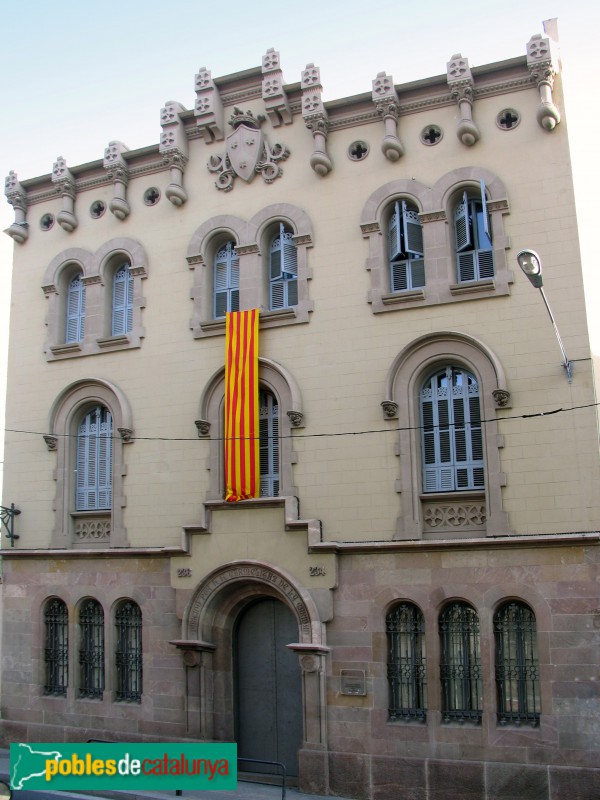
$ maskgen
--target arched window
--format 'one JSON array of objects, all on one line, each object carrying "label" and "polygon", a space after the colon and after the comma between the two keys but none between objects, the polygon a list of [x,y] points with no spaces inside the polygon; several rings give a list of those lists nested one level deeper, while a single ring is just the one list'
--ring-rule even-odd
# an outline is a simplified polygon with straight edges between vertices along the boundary
[{"label": "arched window", "polygon": [[388,228],[388,252],[390,272],[390,291],[395,292],[417,289],[425,286],[425,280],[423,240],[422,228],[416,207],[408,204],[403,200],[394,202]]},{"label": "arched window", "polygon": [[102,698],[105,682],[104,647],[104,614],[101,606],[96,600],[90,599],[85,601],[80,608],[79,615],[80,634],[81,638],[79,655],[80,677],[79,696],[89,698]]},{"label": "arched window", "polygon": [[111,477],[112,473],[112,416],[105,406],[98,406],[85,414],[79,426],[77,434],[76,481],[76,511],[100,510],[110,510],[112,503]]},{"label": "arched window", "polygon": [[130,264],[126,262],[117,269],[114,275],[113,282],[112,305],[112,318],[111,333],[113,336],[125,334],[132,330],[133,322],[133,305],[134,283],[133,275],[130,270]]},{"label": "arched window", "polygon": [[68,343],[79,342],[83,340],[85,332],[85,289],[82,275],[79,273],[70,280],[67,289],[67,300],[66,319],[65,342]]},{"label": "arched window", "polygon": [[496,679],[498,708],[497,709],[499,724],[528,724],[534,726],[539,725],[540,707],[539,667],[535,614],[526,604],[516,601],[512,601],[503,605],[494,616],[494,629],[496,645]]},{"label": "arched window", "polygon": [[298,259],[297,248],[293,241],[293,231],[280,222],[278,231],[271,241],[269,251],[269,306],[271,310],[281,309],[297,305],[298,301]]},{"label": "arched window", "polygon": [[457,273],[459,282],[476,281],[494,277],[494,264],[490,222],[487,208],[485,183],[481,181],[480,195],[476,198],[464,191],[460,201],[454,209],[454,225],[457,262]]},{"label": "arched window", "polygon": [[116,699],[120,701],[141,702],[142,690],[142,615],[139,606],[134,601],[128,600],[120,603],[115,613],[116,641]]},{"label": "arched window", "polygon": [[442,693],[442,720],[447,722],[471,720],[480,723],[482,714],[482,687],[479,619],[475,609],[463,602],[454,602],[446,607],[441,613],[439,623],[441,642],[441,652],[440,673]]},{"label": "arched window", "polygon": [[425,492],[436,492],[480,489],[484,487],[484,469],[479,388],[475,376],[463,368],[448,366],[437,371],[425,381],[420,393],[423,461],[423,486]]},{"label": "arched window", "polygon": [[277,399],[273,393],[262,388],[259,393],[259,433],[260,455],[260,497],[274,497],[279,495],[280,478],[279,467],[279,405]]},{"label": "arched window", "polygon": [[44,609],[45,639],[44,659],[45,663],[45,676],[44,695],[65,696],[67,692],[68,680],[68,611],[65,603],[57,597],[47,602]]},{"label": "arched window", "polygon": [[223,318],[228,311],[239,311],[239,257],[235,248],[235,242],[229,240],[217,251],[214,261],[214,319]]},{"label": "arched window", "polygon": [[386,628],[389,649],[388,676],[390,697],[389,706],[389,716],[390,720],[403,719],[417,719],[424,722],[426,717],[427,703],[427,689],[425,643],[425,624],[422,612],[412,603],[399,603],[386,615]]}]

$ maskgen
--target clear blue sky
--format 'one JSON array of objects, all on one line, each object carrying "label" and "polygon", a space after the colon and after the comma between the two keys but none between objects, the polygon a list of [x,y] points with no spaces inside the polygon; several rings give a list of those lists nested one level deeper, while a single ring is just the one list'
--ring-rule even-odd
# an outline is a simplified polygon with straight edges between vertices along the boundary
[{"label": "clear blue sky", "polygon": [[[542,20],[558,17],[567,98],[566,107],[572,151],[584,269],[596,298],[600,292],[597,258],[592,240],[597,224],[598,197],[591,194],[591,184],[600,182],[600,110],[598,82],[599,3],[588,0],[500,0],[464,0],[456,5],[442,0],[411,4],[388,0],[368,4],[362,0],[321,0],[209,3],[204,0],[124,0],[119,4],[99,5],[73,0],[22,0],[8,3],[0,10],[0,23],[3,34],[0,50],[0,90],[4,117],[0,129],[0,176],[3,180],[12,168],[22,180],[49,173],[59,154],[72,166],[101,158],[108,142],[117,138],[133,149],[159,142],[159,113],[166,100],[177,100],[188,108],[194,107],[194,74],[205,65],[217,77],[258,65],[269,46],[280,50],[285,82],[296,82],[309,61],[320,67],[325,100],[371,91],[371,80],[383,69],[399,83],[445,73],[446,62],[459,51],[475,66],[525,54],[525,44],[533,33],[542,33]],[[4,382],[12,241],[0,233],[0,421],[4,415]],[[7,227],[15,216],[3,198],[0,202],[0,231]]]}]

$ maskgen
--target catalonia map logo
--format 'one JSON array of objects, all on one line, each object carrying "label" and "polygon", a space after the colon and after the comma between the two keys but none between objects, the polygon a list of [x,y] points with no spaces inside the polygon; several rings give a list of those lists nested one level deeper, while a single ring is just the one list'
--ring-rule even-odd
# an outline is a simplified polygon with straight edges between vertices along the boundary
[{"label": "catalonia map logo", "polygon": [[76,744],[54,743],[16,743],[10,745],[10,785],[13,790],[40,790],[69,791],[147,789],[172,791],[185,789],[208,790],[231,790],[237,788],[237,745],[233,743],[149,743],[87,743]]}]

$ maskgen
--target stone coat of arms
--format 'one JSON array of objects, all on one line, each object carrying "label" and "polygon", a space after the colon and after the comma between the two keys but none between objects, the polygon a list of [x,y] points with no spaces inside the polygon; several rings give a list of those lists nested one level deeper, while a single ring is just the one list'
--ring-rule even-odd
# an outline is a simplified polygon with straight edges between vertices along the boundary
[{"label": "stone coat of arms", "polygon": [[260,128],[266,117],[260,115],[255,118],[251,112],[244,113],[236,107],[229,123],[235,129],[226,139],[226,152],[224,156],[210,156],[207,166],[210,172],[217,173],[216,188],[226,191],[231,191],[236,176],[247,182],[251,181],[256,173],[261,173],[265,182],[270,184],[284,172],[277,162],[287,159],[290,150],[280,144],[270,145]]}]

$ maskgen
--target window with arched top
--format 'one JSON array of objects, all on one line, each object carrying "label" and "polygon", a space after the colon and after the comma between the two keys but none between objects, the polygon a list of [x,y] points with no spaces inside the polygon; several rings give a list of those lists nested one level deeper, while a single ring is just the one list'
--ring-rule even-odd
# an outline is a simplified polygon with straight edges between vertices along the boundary
[{"label": "window with arched top", "polygon": [[80,673],[79,688],[79,697],[84,698],[102,699],[105,683],[104,640],[104,613],[101,605],[95,599],[88,599],[83,602],[79,610],[79,621],[80,637],[79,660]]},{"label": "window with arched top", "polygon": [[465,602],[453,602],[444,608],[439,617],[440,647],[441,706],[442,718],[445,723],[472,721],[480,724],[482,716],[483,691],[479,618],[476,611]]},{"label": "window with arched top", "polygon": [[491,225],[487,207],[485,182],[481,179],[479,192],[476,196],[472,191],[463,191],[462,195],[454,208],[454,231],[457,267],[457,277],[459,283],[489,279],[494,277],[494,258]]},{"label": "window with arched top", "polygon": [[388,254],[390,270],[390,291],[399,292],[421,288],[425,286],[425,268],[422,227],[416,206],[403,200],[394,202],[392,209],[388,227]]},{"label": "window with arched top", "polygon": [[214,259],[214,319],[224,318],[226,312],[239,311],[239,258],[235,246],[235,242],[230,240],[220,247],[216,253]]},{"label": "window with arched top", "polygon": [[66,604],[61,599],[53,598],[46,602],[44,609],[44,619],[45,631],[44,654],[45,672],[44,695],[65,696],[67,692],[68,682],[68,648],[69,644],[68,627],[68,612]]},{"label": "window with arched top", "polygon": [[479,385],[474,375],[466,369],[449,365],[435,371],[423,384],[420,395],[422,442],[423,492],[441,492],[483,489],[485,483]]},{"label": "window with arched top", "polygon": [[403,602],[394,606],[386,616],[386,628],[389,656],[387,669],[389,688],[389,720],[405,720],[416,719],[422,722],[426,720],[427,704],[427,685],[425,639],[425,623],[423,614],[418,607],[411,603]]},{"label": "window with arched top", "polygon": [[82,341],[85,334],[85,288],[82,275],[78,273],[69,281],[67,289],[67,300],[65,334],[65,343],[73,343]]},{"label": "window with arched top", "polygon": [[112,416],[105,406],[96,406],[84,415],[78,427],[77,436],[76,475],[76,494],[75,511],[110,510],[112,505]]},{"label": "window with arched top", "polygon": [[275,310],[297,305],[298,301],[298,255],[297,248],[293,240],[294,235],[292,229],[279,222],[278,230],[271,240],[269,250],[269,310]]},{"label": "window with arched top", "polygon": [[116,687],[115,697],[117,701],[134,702],[141,702],[142,692],[142,614],[139,605],[130,599],[119,602],[115,614],[116,645],[115,650],[116,680]]},{"label": "window with arched top", "polygon": [[111,330],[112,337],[126,334],[133,329],[133,311],[134,279],[131,271],[129,262],[125,262],[115,270],[113,280]]},{"label": "window with arched top", "polygon": [[259,392],[259,449],[260,479],[260,497],[275,497],[279,495],[280,478],[279,463],[279,404],[277,398],[272,392],[262,388]]},{"label": "window with arched top", "polygon": [[504,604],[496,611],[493,621],[496,650],[497,717],[500,724],[530,725],[534,727],[539,725],[540,709],[539,658],[538,654],[536,621],[535,614],[528,605],[518,601],[511,601]]}]

